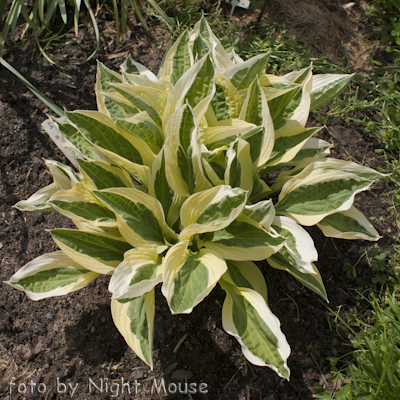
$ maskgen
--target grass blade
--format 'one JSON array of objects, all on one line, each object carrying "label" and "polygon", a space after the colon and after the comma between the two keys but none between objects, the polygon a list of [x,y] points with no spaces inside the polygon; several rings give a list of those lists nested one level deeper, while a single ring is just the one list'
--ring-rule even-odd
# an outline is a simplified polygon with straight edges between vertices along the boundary
[{"label": "grass blade", "polygon": [[[6,38],[13,23],[13,21],[18,19],[19,13],[23,0],[14,0],[11,6],[9,13],[5,22],[0,40],[0,56],[2,55],[5,43]],[[15,40],[15,37],[12,38]]]},{"label": "grass blade", "polygon": [[14,15],[12,16],[11,27],[11,35],[14,41],[15,41],[15,34],[17,21],[21,11],[22,3],[23,3],[22,1],[18,1],[18,5],[14,12]]},{"label": "grass blade", "polygon": [[167,16],[166,14],[155,0],[147,0],[150,5],[165,22],[169,27],[170,29],[173,24],[173,19]]},{"label": "grass blade", "polygon": [[128,8],[128,0],[121,0],[121,29],[123,33],[124,31],[125,33],[127,24]]},{"label": "grass blade", "polygon": [[86,61],[90,60],[96,53],[98,51],[100,44],[100,37],[99,30],[94,13],[90,5],[90,4],[89,0],[84,0],[84,2],[88,10],[90,17],[92,21],[95,32],[96,38],[96,47],[93,53],[88,57]]},{"label": "grass blade", "polygon": [[3,19],[5,6],[6,4],[6,0],[0,0],[0,12],[1,20]]},{"label": "grass blade", "polygon": [[138,4],[136,0],[129,0],[132,7],[133,8],[138,19],[142,24],[145,30],[147,31],[149,30],[148,26],[145,21],[141,12]]},{"label": "grass blade", "polygon": [[58,4],[60,11],[60,13],[64,23],[65,25],[67,22],[67,14],[66,9],[65,0],[58,0]]},{"label": "grass blade", "polygon": [[116,0],[112,0],[113,7],[114,11],[115,22],[116,32],[116,43],[117,47],[119,45],[120,31],[119,12],[118,6]]},{"label": "grass blade", "polygon": [[74,26],[75,36],[78,37],[79,16],[80,12],[81,2],[81,0],[77,0],[75,1],[74,18]]},{"label": "grass blade", "polygon": [[21,12],[28,24],[31,28],[33,32],[34,38],[40,52],[43,56],[49,63],[51,65],[55,65],[55,62],[48,57],[44,50],[40,44],[38,37],[39,32],[38,31],[35,23],[32,17],[32,19],[31,19],[26,9],[25,5],[23,5],[21,11]]},{"label": "grass blade", "polygon": [[45,0],[40,0],[37,2],[38,6],[38,12],[41,24],[45,24],[45,11],[44,13],[45,5]]},{"label": "grass blade", "polygon": [[50,23],[53,18],[56,11],[57,6],[58,2],[57,0],[52,0],[49,6],[45,15],[45,21],[44,25],[40,31],[40,34],[46,26],[46,29],[50,24]]},{"label": "grass blade", "polygon": [[0,64],[2,65],[15,75],[26,85],[28,89],[44,103],[53,111],[61,117],[65,115],[63,110],[55,104],[38,90],[25,78],[7,62],[1,57],[0,58]]}]

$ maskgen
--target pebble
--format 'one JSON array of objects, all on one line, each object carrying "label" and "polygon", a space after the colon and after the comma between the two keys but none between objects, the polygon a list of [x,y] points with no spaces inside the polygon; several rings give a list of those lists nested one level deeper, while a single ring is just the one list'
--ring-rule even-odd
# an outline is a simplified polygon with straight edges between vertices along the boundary
[{"label": "pebble", "polygon": [[308,366],[312,366],[313,364],[313,360],[311,358],[307,357],[308,358],[304,359],[302,363],[304,364],[302,365]]},{"label": "pebble", "polygon": [[139,369],[135,370],[134,370],[131,375],[131,380],[134,380],[143,379],[144,375],[144,371]]},{"label": "pebble", "polygon": [[178,370],[174,372],[171,377],[172,380],[184,380],[191,379],[191,378],[193,375],[193,373],[188,371],[182,370]]},{"label": "pebble", "polygon": [[174,371],[178,364],[179,363],[175,362],[171,364],[163,371],[165,372],[163,372],[165,376],[168,376]]}]

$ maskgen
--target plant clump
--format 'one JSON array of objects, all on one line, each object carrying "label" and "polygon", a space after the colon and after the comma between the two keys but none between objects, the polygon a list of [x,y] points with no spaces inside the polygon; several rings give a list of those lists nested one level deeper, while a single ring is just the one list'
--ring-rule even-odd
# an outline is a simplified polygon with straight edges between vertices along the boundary
[{"label": "plant clump", "polygon": [[[237,339],[246,358],[255,365],[269,367],[288,380],[290,372],[287,365],[290,349],[277,318],[268,307],[266,281],[255,261],[267,260],[271,267],[286,271],[323,298],[328,298],[316,265],[317,255],[312,238],[302,226],[317,225],[326,236],[347,239],[377,240],[379,235],[362,213],[353,206],[354,197],[384,175],[374,170],[351,162],[328,158],[330,143],[313,137],[320,128],[305,128],[310,110],[324,105],[340,93],[351,79],[351,75],[313,74],[310,67],[281,76],[265,73],[270,53],[264,53],[245,61],[233,52],[228,55],[203,17],[190,32],[184,31],[167,53],[158,76],[129,57],[122,65],[120,75],[98,63],[96,90],[98,111],[74,111],[54,120],[63,137],[64,144],[75,151],[79,171],[56,161],[45,161],[55,181],[15,207],[27,211],[54,210],[73,221],[78,229],[54,229],[49,231],[60,250],[37,258],[22,267],[7,283],[36,300],[67,294],[86,286],[102,274],[110,275],[111,311],[116,326],[135,353],[151,367],[155,303],[154,289],[159,283],[172,313],[189,313],[219,284],[227,295],[221,312],[223,328]],[[262,178],[277,170],[281,171],[271,187]]]}]

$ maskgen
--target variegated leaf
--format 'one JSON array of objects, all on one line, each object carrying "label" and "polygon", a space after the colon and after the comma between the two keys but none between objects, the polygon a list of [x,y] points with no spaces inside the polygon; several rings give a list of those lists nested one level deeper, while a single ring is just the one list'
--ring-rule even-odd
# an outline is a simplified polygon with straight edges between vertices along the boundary
[{"label": "variegated leaf", "polygon": [[48,211],[52,209],[52,208],[47,202],[52,195],[58,191],[57,185],[54,181],[53,183],[44,187],[33,194],[26,200],[22,200],[16,203],[13,207],[14,207],[21,211]]},{"label": "variegated leaf", "polygon": [[104,97],[103,92],[114,92],[110,84],[111,83],[122,83],[122,76],[113,71],[100,62],[98,62],[97,66],[96,87],[96,91],[97,107],[99,111],[112,117],[115,113],[118,108],[113,102]]},{"label": "variegated leaf", "polygon": [[119,119],[116,121],[117,125],[134,136],[144,141],[151,149],[155,154],[158,154],[163,144],[163,137],[160,130],[157,126],[145,112],[142,112],[132,117],[124,119]]},{"label": "variegated leaf", "polygon": [[166,176],[170,187],[178,194],[182,196],[187,196],[200,191],[210,188],[211,184],[205,177],[201,160],[201,154],[197,134],[197,129],[195,123],[195,117],[192,108],[188,105],[186,105],[175,112],[170,118],[166,127],[167,137],[164,144],[165,159],[166,165]]},{"label": "variegated leaf", "polygon": [[154,296],[154,289],[149,292],[139,297],[123,300],[111,299],[111,311],[114,323],[117,328],[129,346],[134,351],[136,355],[153,369],[153,360],[152,356],[154,328],[155,301]]},{"label": "variegated leaf", "polygon": [[[238,138],[248,139],[250,137],[260,132],[262,128],[240,120],[230,120],[228,121],[224,121],[224,125],[218,125],[211,127],[200,128],[200,137],[202,141],[210,151],[225,146],[228,148],[231,142],[234,142]],[[262,143],[262,138],[257,142]],[[255,157],[257,157],[257,153],[255,151]],[[258,155],[260,150],[258,148]]]},{"label": "variegated leaf", "polygon": [[[287,88],[278,96],[273,97],[269,100],[267,96],[270,114],[274,124],[274,129],[277,130],[283,127],[287,121],[293,114],[294,110],[299,106],[301,100],[301,96],[302,90],[300,85],[292,85]],[[268,88],[263,88],[264,93],[266,96],[271,94],[266,89]]]},{"label": "variegated leaf", "polygon": [[135,189],[125,188],[112,188],[99,191],[93,191],[94,195],[98,198],[116,214],[118,223],[119,230],[125,239],[134,247],[151,247],[156,248],[160,253],[167,248],[166,241],[171,241],[177,238],[175,232],[166,224],[163,209],[161,203],[156,199],[148,194]]},{"label": "variegated leaf", "polygon": [[311,111],[315,110],[321,107],[329,102],[340,94],[346,87],[350,82],[354,74],[349,75],[343,74],[321,74],[313,76],[311,94]]},{"label": "variegated leaf", "polygon": [[119,118],[128,118],[134,116],[140,111],[128,100],[114,89],[114,91],[104,92],[100,92],[99,94],[104,100],[107,110],[108,111],[103,114],[107,115],[114,121]]},{"label": "variegated leaf", "polygon": [[39,190],[33,194],[26,200],[20,201],[13,206],[21,211],[48,211],[52,209],[50,205],[47,202],[53,194],[60,190],[69,189],[73,188],[80,179],[72,168],[59,162],[52,160],[44,160],[53,177],[54,181],[53,183]]},{"label": "variegated leaf", "polygon": [[168,95],[162,91],[151,87],[135,86],[123,83],[119,84],[117,83],[112,85],[116,91],[124,97],[135,107],[139,110],[147,113],[158,127],[162,128],[162,118],[164,109],[166,106]]},{"label": "variegated leaf", "polygon": [[237,90],[247,89],[257,76],[258,77],[262,73],[268,60],[270,56],[270,53],[266,53],[255,56],[244,62],[235,65],[223,72],[224,76],[231,81],[231,83],[235,86]]},{"label": "variegated leaf", "polygon": [[172,61],[172,66],[171,73],[169,77],[170,82],[174,85],[186,71],[190,68],[193,63],[193,59],[190,53],[189,44],[188,46],[189,38],[189,34],[186,30],[176,42],[176,50],[173,56]]},{"label": "variegated leaf", "polygon": [[147,186],[150,178],[150,166],[155,158],[154,154],[146,143],[140,139],[133,136],[117,126],[110,118],[101,113],[92,111],[67,112],[68,118],[74,123],[87,140],[88,140],[100,151],[133,174],[141,182]]},{"label": "variegated leaf", "polygon": [[218,39],[213,33],[209,25],[204,17],[202,17],[201,20],[196,23],[192,32],[191,31],[190,39],[191,47],[198,35],[201,35],[202,39],[206,41],[210,49],[212,49],[212,57],[217,67],[217,69],[223,72],[229,68],[234,65],[231,60],[230,56],[225,50]]},{"label": "variegated leaf", "polygon": [[266,165],[271,166],[279,164],[286,164],[294,159],[294,158],[310,137],[317,133],[322,128],[310,128],[294,127],[288,126],[290,127],[283,127],[275,132],[275,142],[269,159]]},{"label": "variegated leaf", "polygon": [[68,141],[85,157],[92,159],[94,157],[93,152],[93,147],[91,143],[87,140],[84,137],[75,126],[74,127],[65,115],[64,117],[60,118],[52,118],[54,123],[57,124],[57,128]]},{"label": "variegated leaf", "polygon": [[49,204],[54,208],[54,210],[68,218],[75,220],[87,221],[96,226],[116,227],[117,223],[116,218],[114,213],[102,205],[99,201],[88,189],[83,183],[78,182],[72,189],[59,191],[53,195],[49,200]]},{"label": "variegated leaf", "polygon": [[280,78],[284,79],[295,84],[302,84],[307,80],[309,76],[309,72],[311,71],[311,66],[310,66],[297,71],[293,71],[284,75]]},{"label": "variegated leaf", "polygon": [[304,270],[303,266],[299,265],[296,260],[291,255],[288,251],[287,248],[283,248],[278,252],[271,256],[272,257],[267,258],[267,262],[274,268],[286,271],[289,273],[301,283],[305,286],[319,295],[327,301],[327,295],[322,279],[318,270],[316,266],[312,263],[310,263],[310,268]]},{"label": "variegated leaf", "polygon": [[80,179],[76,172],[70,167],[66,165],[56,161],[52,160],[44,160],[47,167],[50,171],[52,175],[58,190],[69,189],[74,187],[76,183],[80,181]]},{"label": "variegated leaf", "polygon": [[267,366],[275,371],[279,376],[289,379],[290,372],[286,362],[290,354],[290,348],[286,340],[285,336],[280,329],[280,323],[277,317],[272,313],[262,295],[251,289],[238,287],[222,279],[220,282],[221,286],[226,292],[226,298],[223,306],[222,315],[222,321],[224,330],[228,333],[236,338],[241,345],[243,354],[252,364],[262,366]]},{"label": "variegated leaf", "polygon": [[269,194],[273,192],[272,191],[270,187],[266,184],[264,180],[260,178],[260,172],[262,171],[258,171],[253,177],[253,186],[251,194],[249,198],[250,203],[254,203],[258,202],[263,199]]},{"label": "variegated leaf", "polygon": [[296,177],[301,173],[304,175],[310,173],[311,171],[324,170],[333,170],[346,172],[354,174],[361,178],[372,180],[379,179],[386,177],[387,175],[379,172],[370,168],[359,165],[359,164],[343,160],[328,158],[323,158],[317,159],[310,157],[311,158],[306,158],[297,163],[293,169],[281,172],[276,182],[272,187],[273,191],[277,191],[281,189],[285,183]]},{"label": "variegated leaf", "polygon": [[163,80],[159,80],[154,76],[155,80],[150,78],[145,75],[135,74],[123,73],[124,83],[130,84],[136,86],[148,87],[152,88],[168,93],[172,90],[172,85],[170,82]]},{"label": "variegated leaf", "polygon": [[[167,103],[163,115],[163,126],[164,132],[166,132],[170,117],[176,112],[187,104],[193,109],[196,121],[196,126],[198,125],[206,112],[209,104],[215,92],[214,67],[208,55],[206,55],[183,74],[169,94]],[[195,111],[199,109],[199,114]]]},{"label": "variegated leaf", "polygon": [[144,248],[137,248],[127,251],[124,255],[124,260],[119,264],[110,280],[109,286],[109,290],[112,294],[114,299],[122,300],[126,299],[130,299],[141,296],[153,289],[156,285],[162,281],[162,258],[154,249]]},{"label": "variegated leaf", "polygon": [[164,260],[163,267],[163,281],[162,292],[166,298],[172,313],[190,313],[196,305],[202,301],[212,290],[220,278],[225,272],[227,267],[225,262],[218,253],[207,249],[202,249],[194,254],[187,248],[189,241],[181,241],[169,250]]},{"label": "variegated leaf", "polygon": [[124,253],[131,248],[131,245],[122,239],[117,239],[111,236],[67,229],[54,229],[49,231],[54,241],[66,255],[86,269],[101,274],[112,274],[117,266],[123,259]]},{"label": "variegated leaf", "polygon": [[328,142],[321,139],[310,137],[303,145],[300,150],[292,160],[287,163],[289,166],[293,165],[297,165],[301,161],[306,158],[322,158],[326,157],[330,154],[330,150],[329,150],[332,145]]},{"label": "variegated leaf", "polygon": [[223,280],[240,288],[245,288],[254,290],[260,294],[261,294],[267,304],[268,304],[268,297],[267,286],[263,275],[259,268],[254,262],[250,261],[226,261],[228,269],[226,273],[223,276]]},{"label": "variegated leaf", "polygon": [[270,157],[274,144],[275,133],[274,130],[274,124],[270,114],[267,100],[257,78],[256,78],[249,87],[248,94],[241,110],[239,118],[255,125],[264,127],[263,136],[254,135],[245,140],[249,142],[252,149],[252,160],[255,167],[263,165],[267,162]]},{"label": "variegated leaf", "polygon": [[162,149],[153,163],[152,168],[152,183],[149,189],[149,194],[157,199],[161,203],[167,223],[171,228],[179,218],[180,208],[186,198],[174,192],[169,185],[166,176],[166,167],[165,162],[164,149]]},{"label": "variegated leaf", "polygon": [[352,173],[335,170],[317,170],[307,169],[302,172],[287,182],[282,188],[276,208],[278,214],[288,216],[300,224],[308,226],[314,225],[330,214],[349,209],[352,205],[356,194],[364,190],[368,189],[372,182],[368,179],[362,178]]},{"label": "variegated leaf", "polygon": [[275,210],[274,205],[272,199],[268,199],[270,200],[260,201],[253,205],[246,205],[242,213],[246,216],[254,220],[261,225],[264,229],[269,230],[273,221],[275,217]]},{"label": "variegated leaf", "polygon": [[5,283],[15,288],[24,292],[32,300],[40,300],[46,298],[65,295],[80,289],[86,286],[100,275],[84,268],[79,264],[74,261],[61,251],[58,251],[40,256],[26,264]]},{"label": "variegated leaf", "polygon": [[246,261],[248,260],[259,261],[269,257],[280,249],[284,244],[285,239],[276,234],[269,232],[261,227],[262,226],[250,218],[244,216],[240,216],[227,227],[215,232],[203,234],[201,237],[202,244],[207,248],[213,250],[219,254],[225,259],[239,261]]},{"label": "variegated leaf", "polygon": [[82,174],[84,183],[89,190],[99,190],[114,187],[135,187],[129,174],[127,171],[117,166],[108,164],[101,162],[77,160]]},{"label": "variegated leaf", "polygon": [[253,186],[253,168],[250,150],[250,144],[246,141],[242,139],[239,139],[232,143],[226,154],[225,184],[234,187],[238,187],[251,193]]},{"label": "variegated leaf", "polygon": [[325,236],[343,239],[351,239],[349,240],[359,239],[372,241],[376,241],[381,237],[375,229],[363,214],[353,206],[348,210],[332,214],[321,220],[317,225],[321,230]]},{"label": "variegated leaf", "polygon": [[238,188],[232,188],[229,186],[221,185],[195,194],[191,196],[183,203],[180,214],[181,223],[184,228],[179,235],[180,240],[190,239],[193,235],[207,232],[211,232],[222,229],[229,225],[232,221],[236,219],[242,211],[247,201],[247,192]]},{"label": "variegated leaf", "polygon": [[286,122],[284,126],[305,127],[309,116],[311,100],[312,78],[312,72],[311,67],[306,68],[303,73],[293,82],[297,83],[301,83],[302,90],[301,91],[301,99],[299,105],[294,109],[293,113],[290,117]]},{"label": "variegated leaf", "polygon": [[133,61],[129,54],[128,56],[125,60],[121,65],[120,67],[123,74],[125,73],[128,74],[145,77],[152,81],[156,82],[158,79],[152,72],[143,65],[135,61]]},{"label": "variegated leaf", "polygon": [[186,70],[190,68],[193,63],[192,53],[189,50],[188,42],[189,38],[189,35],[187,31],[184,31],[171,47],[165,56],[163,64],[159,72],[159,79],[161,80],[170,81],[174,86],[176,83]]},{"label": "variegated leaf", "polygon": [[97,234],[104,235],[111,238],[118,240],[124,240],[122,236],[117,227],[109,227],[92,225],[89,221],[85,221],[76,219],[72,221],[80,231]]},{"label": "variegated leaf", "polygon": [[290,254],[296,261],[300,265],[306,270],[312,271],[312,267],[309,267],[310,263],[318,260],[318,255],[311,237],[306,230],[296,223],[293,219],[283,216],[275,216],[272,223],[273,229],[280,235],[286,238],[285,247]]},{"label": "variegated leaf", "polygon": [[233,84],[225,77],[219,71],[215,71],[216,85],[216,90],[210,104],[211,108],[209,108],[206,114],[207,120],[210,126],[215,126],[218,121],[226,120],[239,117],[243,102],[239,93]]}]

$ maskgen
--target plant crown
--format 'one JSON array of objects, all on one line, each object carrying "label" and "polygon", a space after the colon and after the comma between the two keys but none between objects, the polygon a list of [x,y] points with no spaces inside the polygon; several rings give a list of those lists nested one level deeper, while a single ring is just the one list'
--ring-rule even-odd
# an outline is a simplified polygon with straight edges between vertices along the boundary
[{"label": "plant crown", "polygon": [[[226,294],[222,310],[222,327],[237,339],[246,358],[255,365],[270,367],[282,377],[289,379],[287,360],[291,351],[279,322],[268,306],[266,281],[255,261],[266,260],[271,267],[288,272],[304,285],[326,299],[326,293],[319,271],[313,262],[318,259],[312,238],[302,226],[317,225],[326,236],[338,238],[377,240],[379,235],[363,214],[353,206],[354,195],[365,190],[383,174],[355,163],[328,158],[330,143],[313,137],[320,128],[305,128],[310,111],[324,105],[340,93],[351,79],[351,75],[322,74],[313,76],[311,67],[280,76],[264,73],[270,54],[264,53],[245,61],[233,52],[228,55],[203,17],[191,31],[183,32],[167,53],[158,76],[128,56],[119,74],[98,63],[96,90],[98,111],[73,111],[55,120],[66,144],[79,154],[79,173],[59,162],[45,161],[55,181],[15,207],[27,211],[54,210],[72,220],[78,229],[54,229],[49,232],[61,250],[38,257],[21,268],[7,283],[34,300],[71,293],[87,285],[102,274],[112,275],[109,285],[113,321],[128,344],[140,358],[152,368],[152,352],[155,304],[154,288],[159,282],[172,314],[189,313],[219,284]],[[275,182],[269,186],[262,178],[277,170],[281,170]]]}]

